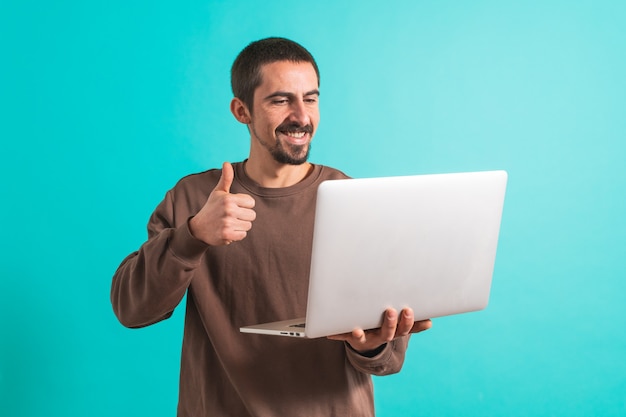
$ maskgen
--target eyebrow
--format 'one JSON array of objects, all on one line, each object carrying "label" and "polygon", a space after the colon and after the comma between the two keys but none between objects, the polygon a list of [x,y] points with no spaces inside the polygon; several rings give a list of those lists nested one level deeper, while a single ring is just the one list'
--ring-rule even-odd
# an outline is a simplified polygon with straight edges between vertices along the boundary
[{"label": "eyebrow", "polygon": [[[295,94],[283,91],[277,91],[265,97],[265,101],[276,97],[293,97],[296,95]],[[313,95],[315,95],[319,96],[320,94],[319,90],[315,89],[308,92],[304,94],[305,97]]]}]

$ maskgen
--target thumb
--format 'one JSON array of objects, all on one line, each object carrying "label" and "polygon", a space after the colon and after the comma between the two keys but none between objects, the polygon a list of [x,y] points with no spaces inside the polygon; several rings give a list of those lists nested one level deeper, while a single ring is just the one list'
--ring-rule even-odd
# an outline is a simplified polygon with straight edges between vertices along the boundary
[{"label": "thumb", "polygon": [[222,173],[219,181],[214,190],[217,191],[222,191],[229,194],[232,183],[234,179],[234,170],[232,166],[229,162],[224,162],[222,168]]}]

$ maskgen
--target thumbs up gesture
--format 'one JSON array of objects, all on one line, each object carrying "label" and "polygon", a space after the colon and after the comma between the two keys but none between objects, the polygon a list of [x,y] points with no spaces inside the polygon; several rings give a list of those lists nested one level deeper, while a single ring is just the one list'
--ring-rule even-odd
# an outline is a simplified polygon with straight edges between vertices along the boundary
[{"label": "thumbs up gesture", "polygon": [[212,246],[225,245],[244,239],[251,228],[257,214],[253,209],[256,201],[248,194],[231,194],[230,190],[234,177],[234,170],[230,163],[226,162],[223,164],[221,178],[202,208],[190,221],[189,226],[192,234],[198,239]]}]

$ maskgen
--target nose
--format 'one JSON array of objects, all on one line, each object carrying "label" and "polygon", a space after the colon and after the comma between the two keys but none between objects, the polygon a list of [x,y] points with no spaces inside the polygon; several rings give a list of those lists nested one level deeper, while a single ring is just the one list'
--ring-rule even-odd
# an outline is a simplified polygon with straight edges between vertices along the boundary
[{"label": "nose", "polygon": [[302,126],[310,124],[311,120],[308,110],[303,100],[294,100],[292,103],[290,118],[291,121],[299,123]]}]

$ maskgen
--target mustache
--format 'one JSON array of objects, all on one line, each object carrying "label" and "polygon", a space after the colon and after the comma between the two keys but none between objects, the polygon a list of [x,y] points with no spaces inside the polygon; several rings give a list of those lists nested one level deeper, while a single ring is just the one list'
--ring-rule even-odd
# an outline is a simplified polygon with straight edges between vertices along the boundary
[{"label": "mustache", "polygon": [[313,132],[313,126],[309,124],[305,125],[301,125],[297,123],[289,122],[279,125],[276,129],[276,131],[302,132],[310,134],[314,133]]}]

